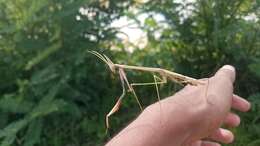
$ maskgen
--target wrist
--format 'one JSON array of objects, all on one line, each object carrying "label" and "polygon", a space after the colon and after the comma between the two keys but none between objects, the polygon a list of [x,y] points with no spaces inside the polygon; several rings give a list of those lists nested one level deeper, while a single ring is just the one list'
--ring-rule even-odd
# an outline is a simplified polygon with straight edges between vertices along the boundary
[{"label": "wrist", "polygon": [[150,128],[150,131],[154,133],[152,138],[151,137],[151,142],[155,143],[158,145],[166,145],[177,146],[181,145],[186,142],[189,138],[191,133],[190,133],[192,126],[192,119],[193,121],[192,115],[192,111],[182,108],[184,107],[172,105],[169,107],[162,102],[158,102],[154,104],[147,107],[139,117],[135,120],[134,125],[142,125]]}]

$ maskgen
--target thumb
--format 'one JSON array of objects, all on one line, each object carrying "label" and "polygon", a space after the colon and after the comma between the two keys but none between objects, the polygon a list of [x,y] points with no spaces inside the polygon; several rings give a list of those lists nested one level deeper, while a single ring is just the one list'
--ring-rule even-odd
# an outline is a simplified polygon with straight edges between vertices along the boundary
[{"label": "thumb", "polygon": [[226,117],[230,110],[231,106],[233,91],[233,84],[235,80],[235,68],[229,65],[225,65],[219,69],[212,78],[210,78],[211,83],[209,84],[208,85],[207,99],[207,103],[210,103],[210,108],[208,108],[208,109],[211,114],[209,114],[211,118],[210,122],[209,123],[213,126],[208,126],[214,131],[214,127],[216,131],[218,125],[219,127],[225,117]]},{"label": "thumb", "polygon": [[230,65],[224,65],[223,67],[218,70],[214,76],[214,77],[222,80],[224,79],[229,80],[233,83],[234,83],[236,76],[236,72],[234,67]]},{"label": "thumb", "polygon": [[211,103],[213,103],[219,107],[219,109],[223,109],[223,112],[221,113],[226,113],[229,111],[231,104],[233,92],[233,84],[235,80],[235,68],[232,66],[228,65],[224,65],[223,67],[219,69],[213,77],[212,76],[211,84],[209,84],[209,94],[207,95],[215,95],[213,96],[209,96],[208,99]]}]

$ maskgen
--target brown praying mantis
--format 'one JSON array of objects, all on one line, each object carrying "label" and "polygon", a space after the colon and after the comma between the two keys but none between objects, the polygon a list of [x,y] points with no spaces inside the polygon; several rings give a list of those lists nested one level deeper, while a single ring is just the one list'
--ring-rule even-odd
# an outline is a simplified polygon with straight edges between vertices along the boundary
[{"label": "brown praying mantis", "polygon": [[[203,85],[204,83],[196,79],[180,74],[164,69],[160,68],[144,67],[138,66],[134,66],[118,64],[114,64],[106,55],[102,55],[99,53],[95,51],[88,51],[91,53],[96,56],[107,64],[112,72],[113,73],[119,72],[118,73],[120,78],[122,89],[122,93],[118,99],[116,103],[110,111],[106,116],[106,130],[108,130],[109,126],[109,117],[118,111],[124,97],[125,97],[126,91],[125,87],[127,87],[129,92],[131,92],[134,96],[141,110],[143,110],[143,108],[139,100],[133,87],[133,86],[146,85],[155,85],[158,99],[160,101],[159,91],[158,86],[158,84],[162,84],[167,83],[167,79],[177,83],[184,84],[189,84],[194,86],[199,85]],[[153,73],[154,82],[150,83],[129,83],[126,74],[124,70],[133,70]],[[162,77],[161,78],[155,75],[156,73],[160,75]]]}]

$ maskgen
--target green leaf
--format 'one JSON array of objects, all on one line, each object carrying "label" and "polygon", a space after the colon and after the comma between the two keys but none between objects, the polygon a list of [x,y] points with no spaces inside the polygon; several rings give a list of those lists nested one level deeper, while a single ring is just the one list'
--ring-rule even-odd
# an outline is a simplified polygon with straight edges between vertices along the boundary
[{"label": "green leaf", "polygon": [[66,103],[66,104],[63,109],[61,109],[62,112],[69,113],[69,114],[78,118],[81,117],[81,113],[82,114],[79,108],[76,104],[72,103]]},{"label": "green leaf", "polygon": [[253,141],[246,146],[259,146],[260,144],[260,140],[258,139],[254,141]]},{"label": "green leaf", "polygon": [[145,19],[145,24],[148,25],[148,26],[153,28],[157,26],[157,23],[154,18],[150,17],[149,17]]},{"label": "green leaf", "polygon": [[55,43],[51,46],[47,48],[45,48],[42,52],[38,52],[40,53],[34,58],[28,62],[25,68],[27,70],[29,70],[34,66],[38,64],[42,61],[47,58],[53,53],[57,51],[62,45],[62,43],[63,42],[59,41]]},{"label": "green leaf", "polygon": [[29,112],[32,108],[33,107],[33,103],[29,101],[22,100],[18,98],[16,98],[12,96],[6,96],[1,99],[0,100],[0,109],[5,112],[20,113],[25,113]]},{"label": "green leaf", "polygon": [[3,141],[1,142],[1,146],[10,146],[14,141],[16,137],[17,132],[19,131],[26,126],[26,124],[30,121],[27,119],[21,119],[23,120],[19,120],[15,122],[13,122],[7,126],[7,127],[2,130],[0,130],[0,138],[3,138]]},{"label": "green leaf", "polygon": [[60,99],[56,100],[54,100],[48,103],[41,104],[34,109],[30,114],[30,118],[33,119],[40,117],[45,116],[49,114],[57,111],[62,110],[62,109],[66,104],[66,102],[64,100]]},{"label": "green leaf", "polygon": [[1,146],[10,146],[14,141],[16,137],[15,135],[10,135],[12,136],[8,136],[5,138],[4,139],[1,144]]},{"label": "green leaf", "polygon": [[252,72],[256,74],[256,75],[260,77],[260,63],[253,63],[255,64],[251,64],[250,63],[249,68],[251,71]]},{"label": "green leaf", "polygon": [[28,121],[27,119],[21,119],[23,120],[19,120],[15,122],[13,122],[6,127],[2,130],[0,130],[0,138],[5,137],[7,137],[11,135],[14,135],[29,122]]},{"label": "green leaf", "polygon": [[40,142],[40,138],[43,124],[42,121],[42,119],[38,119],[34,120],[34,121],[30,123],[29,128],[27,130],[26,134],[24,138],[24,145],[27,146],[33,146],[38,143]]}]

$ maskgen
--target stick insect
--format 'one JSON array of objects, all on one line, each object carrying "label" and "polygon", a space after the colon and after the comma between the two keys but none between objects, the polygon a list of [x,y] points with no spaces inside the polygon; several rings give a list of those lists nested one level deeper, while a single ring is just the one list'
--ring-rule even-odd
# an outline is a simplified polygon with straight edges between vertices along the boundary
[{"label": "stick insect", "polygon": [[[113,63],[106,55],[102,55],[99,53],[95,51],[89,51],[89,53],[91,53],[106,63],[112,72],[113,73],[118,73],[120,78],[122,89],[122,93],[113,107],[110,111],[106,116],[106,132],[110,127],[109,123],[109,119],[111,115],[118,111],[124,97],[125,97],[126,92],[126,88],[127,86],[129,92],[131,92],[134,96],[138,104],[140,109],[143,110],[141,103],[138,98],[134,89],[133,86],[148,85],[155,85],[158,99],[160,102],[160,97],[159,93],[158,84],[162,84],[167,83],[167,79],[177,83],[184,84],[189,84],[195,86],[199,85],[203,85],[204,83],[196,79],[164,69],[160,68],[145,67],[117,64]],[[129,83],[129,82],[126,75],[125,70],[133,70],[152,73],[153,74],[154,82],[150,83]],[[159,77],[154,74],[158,74],[161,76]]]}]

